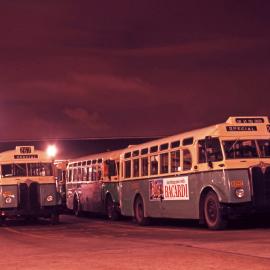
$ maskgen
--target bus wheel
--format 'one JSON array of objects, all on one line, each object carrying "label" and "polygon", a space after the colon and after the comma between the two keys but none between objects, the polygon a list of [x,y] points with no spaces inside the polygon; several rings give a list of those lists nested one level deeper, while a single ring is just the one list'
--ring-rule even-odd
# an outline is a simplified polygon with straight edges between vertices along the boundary
[{"label": "bus wheel", "polygon": [[74,215],[78,217],[81,216],[82,212],[81,214],[81,208],[79,200],[80,199],[76,196],[75,196],[73,204],[73,211]]},{"label": "bus wheel", "polygon": [[54,225],[59,224],[59,214],[57,213],[52,213],[51,216],[51,224]]},{"label": "bus wheel", "polygon": [[214,230],[219,230],[224,229],[227,225],[227,219],[223,216],[221,207],[217,196],[215,192],[211,191],[207,193],[207,194],[204,201],[204,217],[207,225],[209,229]]},{"label": "bus wheel", "polygon": [[134,208],[134,213],[135,219],[138,224],[142,226],[148,225],[149,223],[149,218],[146,218],[144,215],[144,204],[142,199],[141,196],[138,196],[135,201]]},{"label": "bus wheel", "polygon": [[115,209],[114,203],[112,199],[111,195],[108,195],[106,201],[106,213],[109,220],[113,220],[114,221],[119,219],[120,215],[119,211],[117,211],[116,207]]},{"label": "bus wheel", "polygon": [[6,218],[2,216],[0,218],[0,226],[4,226]]}]

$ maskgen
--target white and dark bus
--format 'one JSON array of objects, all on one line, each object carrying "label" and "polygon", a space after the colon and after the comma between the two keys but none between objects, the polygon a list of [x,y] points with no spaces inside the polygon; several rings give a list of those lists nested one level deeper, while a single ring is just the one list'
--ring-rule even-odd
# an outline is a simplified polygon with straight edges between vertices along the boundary
[{"label": "white and dark bus", "polygon": [[7,217],[15,217],[36,218],[41,217],[50,218],[53,224],[59,222],[59,195],[56,190],[56,185],[54,173],[54,166],[52,158],[48,156],[45,151],[36,150],[33,146],[17,146],[15,150],[11,150],[0,153],[0,216],[2,221]]},{"label": "white and dark bus", "polygon": [[120,213],[119,204],[119,167],[121,150],[119,151],[114,151],[90,155],[70,160],[67,167],[66,192],[66,203],[67,209],[71,210],[78,216],[83,212],[89,212],[102,214],[106,214],[109,218],[114,220],[118,218]]},{"label": "white and dark bus", "polygon": [[270,213],[270,127],[268,117],[231,117],[224,123],[136,145],[114,152],[107,152],[75,160],[69,164],[69,179],[67,183],[67,206],[76,212],[82,210],[98,212],[107,212],[109,217],[122,215],[135,217],[138,224],[143,225],[147,224],[150,218],[163,218],[196,219],[205,224],[211,229],[221,229],[225,228],[230,218],[255,213]]}]

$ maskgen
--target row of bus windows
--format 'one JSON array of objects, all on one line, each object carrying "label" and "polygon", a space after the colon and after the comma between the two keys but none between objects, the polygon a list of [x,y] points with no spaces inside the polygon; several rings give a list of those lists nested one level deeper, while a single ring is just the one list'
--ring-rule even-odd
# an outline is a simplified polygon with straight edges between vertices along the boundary
[{"label": "row of bus windows", "polygon": [[106,160],[102,161],[100,158],[98,163],[89,161],[85,162],[71,163],[68,167],[68,182],[92,181],[96,181],[104,179],[110,180],[118,175],[119,167],[119,162],[115,162],[114,160]]},{"label": "row of bus windows", "polygon": [[1,177],[5,178],[10,177],[17,177],[36,176],[53,176],[52,165],[51,163],[21,163],[19,164],[5,164],[1,165]]},{"label": "row of bus windows", "polygon": [[[124,158],[130,158],[131,156],[134,157],[141,155],[145,155],[149,153],[154,153],[159,151],[163,151],[168,149],[171,148],[171,149],[180,147],[181,143],[180,140],[176,140],[178,141],[174,141],[169,144],[170,143],[166,143],[159,145],[155,145],[148,148],[144,148],[140,150],[136,150],[132,152],[128,152],[124,154]],[[183,139],[182,145],[185,146],[193,144],[194,140],[194,138],[193,137],[190,137]]]},{"label": "row of bus windows", "polygon": [[101,180],[102,176],[102,172],[101,165],[96,165],[98,166],[84,167],[79,167],[71,169],[71,167],[68,171],[68,181],[70,182],[74,181],[72,182],[79,181],[77,182],[84,181],[96,181]]},{"label": "row of bus windows", "polygon": [[131,160],[124,160],[124,178],[136,177],[161,174],[171,173],[178,172],[182,170],[186,171],[191,169],[192,161],[191,152],[187,149],[182,150],[183,162],[183,168],[181,168],[180,155],[181,157],[180,150],[171,151],[170,153],[165,153],[154,155],[138,158]]}]

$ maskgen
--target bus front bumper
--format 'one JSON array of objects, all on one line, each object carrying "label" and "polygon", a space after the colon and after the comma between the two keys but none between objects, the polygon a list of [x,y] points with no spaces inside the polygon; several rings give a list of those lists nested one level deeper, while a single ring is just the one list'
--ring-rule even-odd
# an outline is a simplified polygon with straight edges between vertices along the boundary
[{"label": "bus front bumper", "polygon": [[43,217],[47,218],[51,216],[53,214],[59,214],[63,211],[61,211],[61,206],[59,205],[55,205],[57,206],[47,206],[37,209],[25,210],[27,209],[9,208],[0,208],[0,216],[3,217],[15,217],[22,216],[20,217],[28,216]]}]

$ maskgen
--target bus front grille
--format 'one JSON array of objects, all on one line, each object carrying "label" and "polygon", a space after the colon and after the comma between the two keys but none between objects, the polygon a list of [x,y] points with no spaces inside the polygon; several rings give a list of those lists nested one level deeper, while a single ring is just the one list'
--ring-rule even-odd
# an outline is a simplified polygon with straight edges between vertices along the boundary
[{"label": "bus front grille", "polygon": [[25,183],[21,183],[19,186],[19,208],[26,211],[33,212],[39,209],[40,208],[39,191],[39,184],[35,182],[33,182],[28,185]]},{"label": "bus front grille", "polygon": [[253,201],[254,205],[257,210],[269,210],[270,212],[270,166],[262,168],[263,167],[253,167],[251,170],[253,189]]}]

